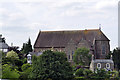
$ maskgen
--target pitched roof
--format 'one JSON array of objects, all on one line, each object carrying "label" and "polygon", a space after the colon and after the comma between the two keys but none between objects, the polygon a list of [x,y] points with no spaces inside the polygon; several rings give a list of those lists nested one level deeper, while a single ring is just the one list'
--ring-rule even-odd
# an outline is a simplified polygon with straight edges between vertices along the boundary
[{"label": "pitched roof", "polygon": [[9,46],[5,43],[1,42],[3,43],[0,42],[0,49],[8,49]]},{"label": "pitched roof", "polygon": [[62,31],[40,31],[36,40],[35,45],[34,43],[34,48],[37,47],[44,47],[42,48],[47,47],[65,47],[67,44],[71,39],[75,41],[75,44],[77,44],[83,39],[85,39],[91,46],[92,44],[94,39],[97,40],[105,40],[109,41],[109,40],[103,33],[100,29],[91,29],[87,30],[87,29],[85,30],[76,30]]}]

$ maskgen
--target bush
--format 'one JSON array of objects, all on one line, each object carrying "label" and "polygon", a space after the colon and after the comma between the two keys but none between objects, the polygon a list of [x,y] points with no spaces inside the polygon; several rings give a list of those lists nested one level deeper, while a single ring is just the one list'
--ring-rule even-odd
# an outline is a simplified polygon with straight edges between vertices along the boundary
[{"label": "bush", "polygon": [[75,80],[87,80],[83,77],[75,77]]},{"label": "bush", "polygon": [[90,78],[92,74],[92,71],[88,69],[85,69],[83,72],[83,73],[85,77],[86,78]]},{"label": "bush", "polygon": [[6,56],[7,57],[19,58],[17,53],[12,50],[13,51],[9,51]]},{"label": "bush", "polygon": [[5,79],[15,78],[19,78],[20,74],[19,76],[19,71],[16,70],[18,69],[11,68],[13,67],[7,64],[4,64],[2,69],[3,75],[2,73],[2,78]]},{"label": "bush", "polygon": [[21,68],[23,72],[20,73],[20,79],[24,79],[22,80],[29,78],[29,76],[32,70],[31,65],[27,63],[28,64],[23,64]]},{"label": "bush", "polygon": [[30,66],[31,68],[31,65],[27,63],[28,64],[23,64],[21,68],[23,70],[21,71],[26,71]]},{"label": "bush", "polygon": [[33,63],[31,77],[34,78],[38,78],[42,80],[52,79],[53,80],[71,80],[73,77],[73,72],[72,67],[71,67],[69,62],[67,60],[65,53],[59,52],[55,52],[48,50],[44,52],[43,53],[43,54],[37,57],[35,56],[32,57],[32,65]]},{"label": "bush", "polygon": [[81,67],[79,70],[78,68],[76,72],[75,73],[75,74],[77,77],[84,76],[83,71],[84,71]]}]

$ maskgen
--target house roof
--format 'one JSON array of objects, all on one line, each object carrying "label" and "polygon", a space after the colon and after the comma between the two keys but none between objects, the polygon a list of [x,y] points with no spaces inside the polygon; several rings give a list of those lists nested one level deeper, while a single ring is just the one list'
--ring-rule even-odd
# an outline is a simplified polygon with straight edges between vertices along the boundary
[{"label": "house roof", "polygon": [[91,61],[94,63],[113,63],[113,60],[111,59],[96,59]]},{"label": "house roof", "polygon": [[109,41],[109,40],[103,33],[100,29],[87,29],[89,30],[85,29],[87,30],[76,30],[62,31],[40,31],[36,40],[35,45],[34,43],[34,48],[38,48],[42,47],[40,48],[49,47],[65,47],[71,39],[74,40],[75,44],[77,44],[82,40],[84,39],[85,40],[91,45],[93,44],[94,39],[97,40],[104,40]]},{"label": "house roof", "polygon": [[0,49],[8,49],[8,47],[9,47],[6,43],[0,42]]}]

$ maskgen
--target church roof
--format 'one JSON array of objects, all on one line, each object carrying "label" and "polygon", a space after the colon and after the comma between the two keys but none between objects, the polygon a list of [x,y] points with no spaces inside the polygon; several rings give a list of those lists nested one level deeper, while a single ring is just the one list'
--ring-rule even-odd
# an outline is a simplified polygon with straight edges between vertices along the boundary
[{"label": "church roof", "polygon": [[93,44],[94,39],[97,40],[104,40],[109,41],[109,40],[103,33],[100,29],[87,29],[89,30],[85,29],[87,30],[76,30],[62,31],[40,31],[36,40],[35,45],[34,43],[34,48],[37,47],[35,48],[39,47],[37,48],[52,47],[65,47],[71,39],[76,43],[74,44],[77,44],[82,40],[84,39],[85,40],[91,45]]}]

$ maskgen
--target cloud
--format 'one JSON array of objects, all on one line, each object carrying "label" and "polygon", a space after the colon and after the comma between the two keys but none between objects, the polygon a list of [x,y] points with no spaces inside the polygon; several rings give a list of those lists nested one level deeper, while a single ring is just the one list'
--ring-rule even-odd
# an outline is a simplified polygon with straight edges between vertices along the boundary
[{"label": "cloud", "polygon": [[[0,3],[0,28],[2,27],[3,34],[8,38],[8,43],[13,42],[17,45],[17,44],[21,46],[24,41],[26,41],[29,36],[30,36],[33,42],[31,43],[34,43],[34,39],[35,40],[39,30],[63,30],[74,29],[97,28],[99,27],[98,24],[102,24],[102,28],[108,36],[112,41],[112,45],[116,44],[115,43],[115,40],[111,38],[113,36],[111,32],[112,32],[113,26],[117,26],[117,0],[116,1],[114,0],[108,1],[110,0],[78,0],[56,0],[49,0],[45,1],[41,0],[40,2],[19,2],[14,2]],[[112,30],[110,30],[108,32],[108,28]],[[114,34],[117,34],[117,32],[114,32]],[[113,29],[116,30],[116,28]],[[17,40],[14,39],[17,38]],[[22,41],[21,39],[22,36]]]},{"label": "cloud", "polygon": [[95,6],[95,8],[99,9],[103,9],[108,7],[112,7],[110,8],[115,7],[116,7],[117,3],[118,5],[118,0],[110,0],[112,1],[106,0],[107,1],[103,0],[98,2],[97,3]]}]

